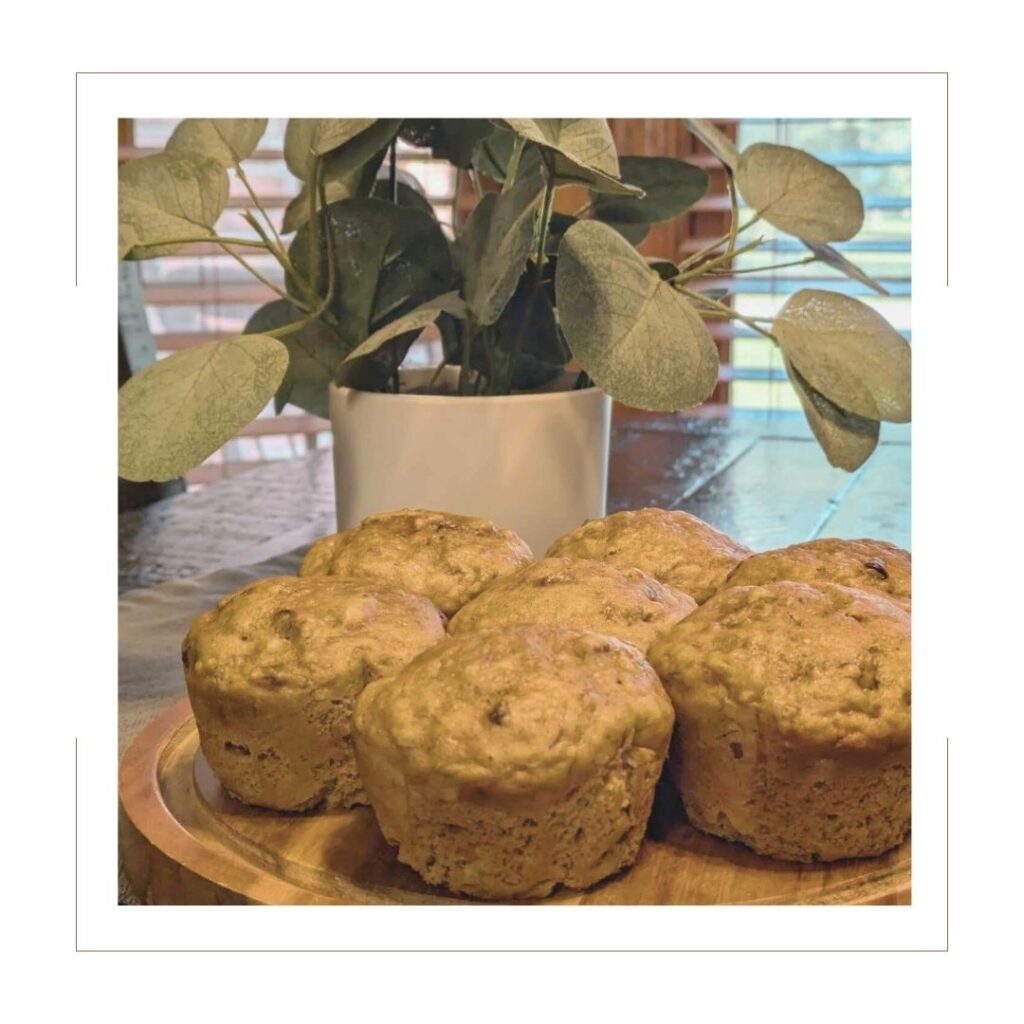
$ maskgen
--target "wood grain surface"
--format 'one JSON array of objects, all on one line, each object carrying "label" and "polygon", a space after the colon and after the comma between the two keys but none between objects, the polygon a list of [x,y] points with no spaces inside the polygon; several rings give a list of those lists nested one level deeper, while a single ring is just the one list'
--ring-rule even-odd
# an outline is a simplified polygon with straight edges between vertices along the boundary
[{"label": "wood grain surface", "polygon": [[[427,884],[398,860],[380,832],[369,807],[326,813],[289,814],[248,807],[225,794],[202,756],[187,700],[170,707],[139,734],[122,759],[120,774],[121,843],[125,869],[135,889],[147,902],[182,904],[475,904]],[[585,892],[558,890],[542,904],[910,904],[910,842],[881,857],[822,865],[797,865],[758,856],[740,846],[701,833],[688,826],[672,784],[662,780],[645,842],[633,867]]]}]

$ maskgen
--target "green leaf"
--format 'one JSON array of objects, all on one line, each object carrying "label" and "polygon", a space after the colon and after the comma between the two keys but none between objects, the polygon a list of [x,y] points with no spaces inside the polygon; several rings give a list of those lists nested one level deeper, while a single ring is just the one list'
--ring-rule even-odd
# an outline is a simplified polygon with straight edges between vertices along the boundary
[{"label": "green leaf", "polygon": [[126,162],[119,169],[119,248],[123,255],[138,259],[167,255],[179,251],[184,243],[153,246],[153,242],[175,239],[195,239],[213,236],[215,224],[228,199],[228,177],[223,167],[210,158],[190,153],[159,153]]},{"label": "green leaf", "polygon": [[328,119],[290,118],[286,127],[284,146],[284,156],[288,169],[301,180],[305,181],[312,156],[326,154],[358,136],[376,123],[376,119]]},{"label": "green leaf", "polygon": [[171,480],[201,463],[257,415],[274,394],[288,367],[288,352],[278,340],[262,335],[243,335],[227,341],[216,341],[186,349],[151,365],[128,380],[119,392],[119,476],[132,481]]},{"label": "green leaf", "polygon": [[891,293],[881,284],[867,274],[841,253],[828,244],[811,242],[801,239],[804,245],[822,262],[838,270],[848,277],[866,285],[880,295],[887,296]]},{"label": "green leaf", "polygon": [[706,119],[688,119],[683,120],[691,133],[697,137],[712,153],[724,165],[732,171],[736,172],[739,162],[739,152],[734,142],[711,121]]},{"label": "green leaf", "polygon": [[647,264],[651,270],[658,274],[663,280],[669,280],[679,275],[679,268],[674,262],[657,257],[647,258]]},{"label": "green leaf", "polygon": [[736,183],[745,201],[768,222],[786,232],[809,242],[843,241],[855,236],[863,224],[864,208],[860,193],[842,172],[799,149],[766,143],[757,143],[742,151],[736,173]]},{"label": "green leaf", "polygon": [[379,387],[401,363],[413,341],[426,326],[436,321],[442,313],[461,319],[466,315],[465,302],[453,291],[433,299],[390,322],[378,330],[348,354],[339,369],[338,383],[362,388]]},{"label": "green leaf", "polygon": [[[472,167],[499,183],[504,182],[508,165],[515,142],[516,136],[513,132],[495,128],[491,134],[480,140],[474,148]],[[517,175],[539,173],[541,165],[540,154],[536,146],[526,146],[522,154]]]},{"label": "green leaf", "polygon": [[572,351],[592,380],[615,398],[636,408],[666,411],[697,405],[711,394],[717,382],[719,356],[707,328],[692,306],[648,267],[644,259],[610,227],[595,221],[582,221],[567,231],[560,248],[555,282],[560,323]]},{"label": "green leaf", "polygon": [[665,157],[641,157],[621,157],[620,164],[622,180],[643,190],[643,197],[618,196],[595,194],[593,198],[593,217],[611,225],[625,224],[639,224],[646,225],[672,219],[691,207],[706,194],[709,184],[709,176],[703,170],[676,159]]},{"label": "green leaf", "polygon": [[[275,411],[279,413],[289,401],[311,413],[327,418],[329,414],[328,387],[346,352],[345,347],[334,332],[318,319],[278,339],[287,348],[289,356],[288,369],[275,395]],[[244,334],[263,334],[304,319],[304,314],[289,302],[282,299],[268,303],[256,311],[245,326]]]},{"label": "green leaf", "polygon": [[472,166],[474,149],[478,142],[493,132],[493,126],[489,120],[483,119],[455,118],[451,119],[407,119],[403,122],[401,137],[412,145],[430,149],[434,158],[446,160],[458,167],[465,168]]},{"label": "green leaf", "polygon": [[880,426],[878,421],[858,416],[840,408],[811,386],[788,360],[784,360],[787,372],[801,403],[810,426],[831,465],[850,471],[857,470],[867,459],[877,446]]},{"label": "green leaf", "polygon": [[[628,223],[606,222],[632,245],[637,246],[643,242],[649,232],[649,225],[641,223]],[[602,221],[603,218],[596,218]]]},{"label": "green leaf", "polygon": [[[397,191],[397,205],[419,210],[436,219],[434,208],[414,178],[410,184],[400,179],[396,181]],[[391,191],[390,182],[385,178],[378,177],[375,181],[369,194],[373,197],[384,201],[391,201]]]},{"label": "green leaf", "polygon": [[501,193],[487,193],[475,207],[458,241],[457,255],[463,276],[466,301],[475,322],[484,326],[494,323],[500,315],[519,281],[533,245],[535,219],[544,186],[539,175],[529,175],[518,179],[510,189]]},{"label": "green leaf", "polygon": [[210,157],[226,168],[232,167],[246,159],[254,152],[267,127],[267,119],[225,119],[191,118],[182,120],[177,126],[165,146],[165,152],[193,152]]},{"label": "green leaf", "polygon": [[619,163],[612,135],[606,119],[501,119],[496,124],[553,153],[553,172],[558,181],[585,184],[593,190],[639,196],[642,190],[621,181]]},{"label": "green leaf", "polygon": [[[329,234],[335,250],[336,277],[330,310],[339,322],[341,337],[348,352],[388,322],[452,288],[454,278],[449,245],[437,221],[425,212],[371,198],[356,198],[330,204],[326,209]],[[308,224],[299,230],[289,250],[291,261],[302,277],[309,280]],[[318,287],[319,295],[327,294],[327,240],[321,230]],[[289,277],[288,286],[294,295],[294,283]]]},{"label": "green leaf", "polygon": [[772,332],[787,358],[810,385],[842,409],[869,419],[908,422],[911,416],[911,356],[909,344],[881,315],[857,299],[836,293],[814,289],[802,289],[789,298],[774,321]]},{"label": "green leaf", "polygon": [[[374,188],[378,172],[387,152],[387,146],[385,146],[359,166],[352,167],[351,155],[342,150],[337,154],[331,153],[323,160],[323,182],[325,196],[328,204],[346,199],[369,196]],[[308,222],[310,209],[308,184],[303,184],[298,194],[291,200],[286,208],[282,224],[282,232],[286,234],[297,230]]]}]

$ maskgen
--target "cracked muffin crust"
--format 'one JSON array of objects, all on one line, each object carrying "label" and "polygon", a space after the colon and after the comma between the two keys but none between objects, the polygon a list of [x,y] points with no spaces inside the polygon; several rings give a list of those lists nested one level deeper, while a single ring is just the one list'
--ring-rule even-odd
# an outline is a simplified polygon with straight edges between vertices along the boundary
[{"label": "cracked muffin crust", "polygon": [[426,510],[404,510],[372,515],[353,528],[320,539],[311,546],[300,565],[299,576],[329,575],[394,584],[429,598],[446,615],[451,615],[494,580],[532,562],[534,557],[525,542],[510,530],[498,528],[487,519]]},{"label": "cracked muffin crust", "polygon": [[444,638],[444,618],[426,598],[396,588],[375,586],[328,577],[276,577],[251,582],[193,621],[181,647],[186,683],[205,757],[221,783],[242,802],[283,810],[306,810],[323,802],[327,807],[346,807],[366,802],[352,750],[351,717],[355,698],[368,682],[396,671],[415,655]]},{"label": "cracked muffin crust", "polygon": [[750,550],[698,518],[682,511],[671,511],[655,508],[618,512],[601,519],[591,520],[555,541],[545,556],[595,559],[608,562],[621,568],[638,568],[659,580],[688,594],[701,604],[719,589],[736,565],[751,554]]},{"label": "cracked muffin crust", "polygon": [[757,585],[783,580],[812,583],[829,582],[886,595],[909,608],[911,600],[911,553],[888,542],[868,539],[851,540],[821,538],[815,540],[752,555],[737,566],[726,581],[726,587]]},{"label": "cracked muffin crust", "polygon": [[491,899],[544,897],[559,884],[584,889],[633,862],[640,846],[672,728],[672,707],[655,673],[635,647],[608,636],[566,627],[522,625],[453,637],[412,660],[399,674],[371,683],[358,698],[353,722],[357,762],[381,829],[400,857],[427,881],[469,895]]},{"label": "cracked muffin crust", "polygon": [[672,699],[679,724],[668,760],[692,825],[713,834],[744,843],[759,853],[798,862],[878,855],[902,842],[910,822],[910,620],[903,608],[885,597],[830,583],[777,582],[759,586],[726,588],[654,643],[647,654]]},{"label": "cracked muffin crust", "polygon": [[546,558],[497,581],[461,609],[449,623],[449,633],[455,635],[517,624],[537,623],[569,626],[606,634],[636,645],[643,651],[666,629],[696,609],[696,602],[688,595],[665,585],[638,569],[620,569],[607,563],[588,559]]}]

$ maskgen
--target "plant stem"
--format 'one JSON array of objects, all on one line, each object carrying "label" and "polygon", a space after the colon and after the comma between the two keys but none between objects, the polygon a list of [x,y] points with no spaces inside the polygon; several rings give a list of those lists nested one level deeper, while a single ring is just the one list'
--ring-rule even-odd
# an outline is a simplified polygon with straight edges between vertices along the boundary
[{"label": "plant stem", "polygon": [[731,319],[739,320],[763,336],[775,341],[774,336],[757,325],[754,319],[746,317],[735,310],[697,291],[685,288],[678,288],[681,292],[692,300],[706,303],[714,309],[727,313]]},{"label": "plant stem", "polygon": [[777,270],[795,266],[805,265],[817,261],[818,257],[813,255],[804,258],[787,262],[761,267],[734,269],[729,269],[718,272],[712,272],[711,276],[729,276],[765,272]]},{"label": "plant stem", "polygon": [[219,244],[225,242],[238,246],[261,248],[268,248],[263,241],[255,241],[251,239],[225,238],[215,235],[206,235],[208,236],[162,239],[141,244],[134,247],[140,249],[146,249],[160,247],[168,245],[180,245],[212,242]]},{"label": "plant stem", "polygon": [[479,179],[479,176],[475,168],[471,167],[468,172],[477,198],[478,200],[483,197],[484,192]]},{"label": "plant stem", "polygon": [[448,364],[446,359],[442,358],[442,360],[436,369],[428,384],[428,392],[434,388],[445,368]]},{"label": "plant stem", "polygon": [[707,260],[686,272],[682,273],[671,279],[673,283],[682,283],[699,278],[709,273],[713,268],[730,261],[739,255],[757,248],[765,241],[762,237],[731,251],[727,251]]},{"label": "plant stem", "polygon": [[[261,213],[275,240],[278,247],[283,248],[283,244],[279,235],[269,215],[260,202],[247,177],[242,167],[240,162],[235,162],[235,168],[236,172],[257,210]],[[252,226],[264,237],[263,232]]]},{"label": "plant stem", "polygon": [[541,275],[541,269],[546,259],[545,251],[546,243],[552,211],[555,187],[553,174],[549,170],[547,174],[538,227],[538,241],[536,262],[538,285]]},{"label": "plant stem", "polygon": [[220,241],[221,248],[254,277],[268,288],[276,293],[279,297],[290,300],[290,296],[261,274],[230,247],[230,243]]},{"label": "plant stem", "polygon": [[397,175],[397,137],[392,139],[389,148],[389,190],[392,203],[397,204],[398,200]]},{"label": "plant stem", "polygon": [[245,220],[256,232],[265,243],[267,248],[286,272],[295,275],[295,271],[291,264],[283,245],[279,248],[270,238],[265,229],[250,211],[245,211],[242,215]]},{"label": "plant stem", "polygon": [[678,265],[681,272],[692,266],[712,253],[721,246],[753,226],[760,218],[760,214],[756,214],[752,219],[738,229],[733,226],[730,227],[730,231],[725,234],[700,251],[695,253]]},{"label": "plant stem", "polygon": [[502,188],[502,192],[508,191],[514,183],[518,170],[525,143],[525,139],[521,136],[516,135],[511,156],[506,170],[504,182]]},{"label": "plant stem", "polygon": [[322,163],[319,156],[314,155],[310,160],[308,178],[309,183],[308,264],[310,277],[307,283],[309,305],[315,306],[319,297],[318,292],[320,255],[319,250],[319,219],[317,213],[317,204],[319,196],[319,186]]},{"label": "plant stem", "polygon": [[584,214],[590,211],[594,205],[594,201],[590,200],[578,208],[572,215],[574,217],[578,219]]}]

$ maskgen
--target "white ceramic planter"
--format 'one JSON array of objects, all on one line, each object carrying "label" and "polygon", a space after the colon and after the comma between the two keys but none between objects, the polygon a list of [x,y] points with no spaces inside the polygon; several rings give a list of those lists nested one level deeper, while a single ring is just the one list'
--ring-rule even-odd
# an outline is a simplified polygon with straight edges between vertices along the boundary
[{"label": "white ceramic planter", "polygon": [[[485,397],[369,393],[332,385],[330,396],[338,527],[344,530],[375,512],[417,507],[485,517],[522,535],[539,558],[557,536],[605,513],[611,401],[600,389],[565,390],[575,378],[567,374],[559,386],[538,393]],[[430,370],[402,371],[403,390],[425,385],[434,373]],[[446,367],[449,382],[454,382],[458,370]]]}]

